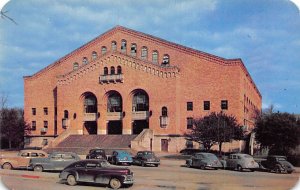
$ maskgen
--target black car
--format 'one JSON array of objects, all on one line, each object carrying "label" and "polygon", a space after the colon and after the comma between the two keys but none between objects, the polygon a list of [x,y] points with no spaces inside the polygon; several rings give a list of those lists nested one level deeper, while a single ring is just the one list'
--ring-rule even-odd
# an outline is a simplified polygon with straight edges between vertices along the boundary
[{"label": "black car", "polygon": [[155,156],[154,152],[150,151],[139,151],[135,157],[133,157],[133,164],[140,165],[144,167],[147,165],[153,165],[157,168],[160,163],[160,159]]},{"label": "black car", "polygon": [[269,156],[268,156],[266,160],[261,161],[259,164],[261,169],[266,170],[271,172],[282,173],[292,173],[295,169],[291,163],[287,161],[286,157],[285,156],[271,155]]},{"label": "black car", "polygon": [[76,162],[68,166],[59,174],[59,178],[63,181],[66,181],[68,185],[75,186],[77,183],[84,182],[109,185],[111,188],[116,189],[120,188],[123,185],[127,185],[131,186],[133,183],[133,172],[130,171],[130,169],[121,167],[112,167],[106,160],[102,159],[91,159],[89,160],[84,160]]},{"label": "black car", "polygon": [[86,159],[107,159],[106,155],[105,150],[96,148],[97,149],[91,149],[87,155],[86,154]]}]

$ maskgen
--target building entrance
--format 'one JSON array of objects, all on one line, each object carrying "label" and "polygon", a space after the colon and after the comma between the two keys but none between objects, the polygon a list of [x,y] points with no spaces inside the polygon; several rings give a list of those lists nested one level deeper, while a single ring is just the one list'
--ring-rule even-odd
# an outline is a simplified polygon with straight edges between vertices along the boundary
[{"label": "building entrance", "polygon": [[107,134],[122,134],[122,121],[109,121],[107,125]]},{"label": "building entrance", "polygon": [[140,134],[143,130],[144,129],[148,129],[149,127],[149,122],[146,120],[134,120],[132,126],[133,124],[132,129],[132,134]]},{"label": "building entrance", "polygon": [[93,134],[97,134],[97,122],[95,121],[86,121],[84,124],[84,134],[89,134],[89,135]]}]

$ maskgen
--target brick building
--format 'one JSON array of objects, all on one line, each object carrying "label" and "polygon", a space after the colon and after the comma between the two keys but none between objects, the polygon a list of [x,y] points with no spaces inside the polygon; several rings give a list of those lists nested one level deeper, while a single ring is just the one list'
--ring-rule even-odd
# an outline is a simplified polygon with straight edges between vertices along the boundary
[{"label": "brick building", "polygon": [[70,53],[31,76],[24,76],[24,102],[25,120],[31,124],[32,129],[31,133],[27,138],[27,144],[31,146],[39,146],[57,139],[63,139],[70,134],[80,134],[84,135],[99,134],[112,135],[137,134],[137,139],[132,145],[136,147],[150,148],[157,151],[178,151],[186,146],[186,141],[182,135],[190,128],[192,119],[206,115],[213,111],[218,112],[222,110],[228,114],[235,115],[240,124],[248,128],[253,126],[252,112],[256,109],[261,109],[261,95],[241,59],[226,59],[190,48],[120,26],[117,26]]}]

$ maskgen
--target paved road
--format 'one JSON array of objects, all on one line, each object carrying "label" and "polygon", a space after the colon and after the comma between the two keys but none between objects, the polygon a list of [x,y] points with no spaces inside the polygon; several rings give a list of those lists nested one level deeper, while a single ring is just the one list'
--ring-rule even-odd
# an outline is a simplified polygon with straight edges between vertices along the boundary
[{"label": "paved road", "polygon": [[[227,189],[233,190],[237,189],[256,190],[275,190],[292,189],[299,180],[299,173],[287,174],[279,174],[263,172],[242,172],[223,170],[202,170],[183,167],[184,161],[162,160],[162,165],[157,168],[155,167],[150,167],[128,166],[134,172],[135,178],[135,184],[130,188],[124,188],[122,189],[143,190],[155,190],[159,189],[168,190],[174,189],[203,190]],[[75,190],[79,189],[92,190],[107,189],[107,187],[103,186],[79,185],[74,187],[66,185],[60,182],[58,178],[58,173],[50,173],[48,172],[38,173],[30,171],[22,171],[14,170],[10,171],[4,170],[0,170],[1,180],[9,189],[20,190],[28,189],[33,190],[40,190],[51,189],[55,190],[66,189],[66,190],[70,189]]]}]

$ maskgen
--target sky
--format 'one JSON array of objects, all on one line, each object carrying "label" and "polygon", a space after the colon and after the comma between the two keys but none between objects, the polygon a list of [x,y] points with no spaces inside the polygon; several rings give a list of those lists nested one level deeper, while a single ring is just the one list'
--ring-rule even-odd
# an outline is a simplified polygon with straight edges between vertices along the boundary
[{"label": "sky", "polygon": [[8,97],[8,107],[24,107],[24,97],[23,76],[32,75],[55,61],[117,25],[119,25],[202,51],[228,59],[241,58],[262,95],[262,108],[267,108],[272,104],[277,111],[300,114],[300,12],[298,7],[292,2],[288,0],[150,0],[113,0],[25,0],[10,0],[1,10],[9,18],[2,16],[0,20],[0,95]]}]

